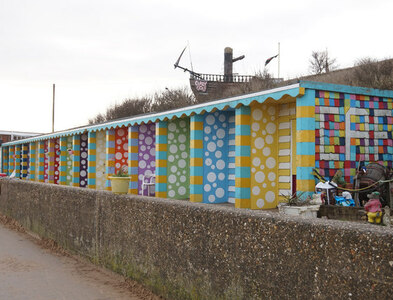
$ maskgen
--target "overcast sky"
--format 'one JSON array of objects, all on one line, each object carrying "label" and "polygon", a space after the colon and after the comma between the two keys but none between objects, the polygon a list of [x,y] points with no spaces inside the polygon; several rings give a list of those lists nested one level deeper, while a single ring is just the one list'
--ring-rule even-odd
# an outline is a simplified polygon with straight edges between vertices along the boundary
[{"label": "overcast sky", "polygon": [[[87,124],[88,120],[111,105],[129,97],[151,94],[166,87],[170,89],[188,85],[188,75],[179,70],[174,70],[173,65],[183,48],[189,43],[190,48],[184,54],[180,65],[190,67],[191,62],[196,72],[223,74],[223,49],[228,46],[234,48],[234,56],[245,55],[245,59],[234,64],[234,72],[251,75],[262,69],[267,58],[276,54],[279,41],[281,46],[281,77],[288,78],[308,73],[309,58],[313,50],[328,50],[331,56],[337,58],[340,67],[351,67],[356,59],[368,56],[380,59],[392,57],[393,41],[391,37],[393,1],[351,1],[340,0],[320,1],[313,0],[281,1],[244,0],[240,1],[128,0],[95,1],[77,0],[0,0],[0,130],[51,132],[52,84],[56,82],[56,112],[55,131]],[[277,76],[277,60],[273,60],[268,66],[270,72]]]}]

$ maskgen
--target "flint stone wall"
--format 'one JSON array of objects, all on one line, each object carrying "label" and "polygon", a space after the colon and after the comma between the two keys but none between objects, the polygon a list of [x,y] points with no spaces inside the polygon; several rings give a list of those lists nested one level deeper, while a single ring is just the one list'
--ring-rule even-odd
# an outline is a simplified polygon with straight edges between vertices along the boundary
[{"label": "flint stone wall", "polygon": [[139,281],[157,293],[169,299],[320,299],[365,299],[371,297],[390,300],[393,293],[393,230],[389,228],[358,223],[316,219],[308,220],[281,216],[274,212],[237,209],[233,207],[191,203],[184,201],[153,198],[129,195],[120,196],[107,192],[17,180],[1,179],[0,211],[18,221],[28,229],[44,237],[53,239],[66,249],[89,258],[94,262]]}]

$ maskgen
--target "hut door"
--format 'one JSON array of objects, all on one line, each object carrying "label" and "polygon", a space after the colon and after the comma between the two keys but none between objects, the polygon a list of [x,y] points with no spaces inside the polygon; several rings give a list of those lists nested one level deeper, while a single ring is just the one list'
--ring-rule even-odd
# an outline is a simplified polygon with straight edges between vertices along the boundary
[{"label": "hut door", "polygon": [[291,146],[290,144],[291,149],[290,164],[290,170],[291,188],[291,192],[292,196],[296,191],[296,119],[291,119],[290,122],[291,129],[290,132],[290,138]]}]

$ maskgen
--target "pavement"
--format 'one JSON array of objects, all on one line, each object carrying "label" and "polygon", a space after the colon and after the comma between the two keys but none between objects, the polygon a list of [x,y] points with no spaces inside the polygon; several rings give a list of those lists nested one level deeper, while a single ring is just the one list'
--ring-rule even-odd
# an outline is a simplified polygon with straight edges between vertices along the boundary
[{"label": "pavement", "polygon": [[161,299],[148,291],[137,285],[133,287],[125,283],[125,279],[121,276],[108,271],[69,255],[65,256],[40,246],[37,240],[27,234],[11,230],[0,223],[0,300],[46,300],[69,299],[76,300],[80,299],[87,300],[128,299],[132,300]]}]

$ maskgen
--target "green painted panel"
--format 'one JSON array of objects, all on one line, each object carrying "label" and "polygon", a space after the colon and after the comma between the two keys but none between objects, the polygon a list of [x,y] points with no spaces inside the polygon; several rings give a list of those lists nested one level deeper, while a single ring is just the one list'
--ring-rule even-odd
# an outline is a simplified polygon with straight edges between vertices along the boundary
[{"label": "green painted panel", "polygon": [[66,177],[66,185],[72,185],[72,156],[73,158],[72,151],[72,136],[68,137],[67,138],[67,158]]},{"label": "green painted panel", "polygon": [[184,119],[178,119],[168,122],[168,151],[167,155],[168,161],[167,168],[167,194],[168,198],[181,199],[189,199],[189,177],[190,153],[189,149],[190,141],[190,128],[189,117]]}]

